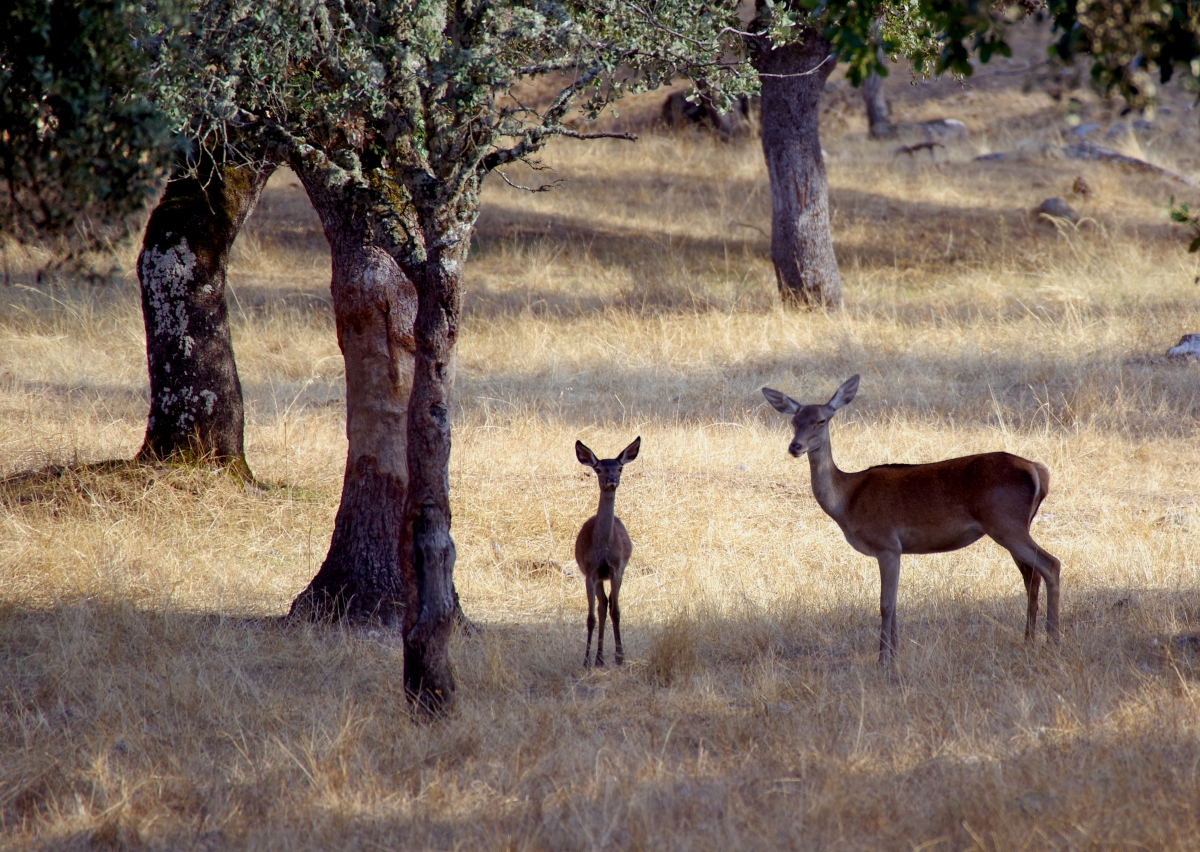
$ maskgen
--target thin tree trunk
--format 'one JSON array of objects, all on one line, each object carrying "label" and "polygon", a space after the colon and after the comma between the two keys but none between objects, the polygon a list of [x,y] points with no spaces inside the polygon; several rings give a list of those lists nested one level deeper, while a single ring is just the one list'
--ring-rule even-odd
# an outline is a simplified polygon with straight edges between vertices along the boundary
[{"label": "thin tree trunk", "polygon": [[242,392],[233,353],[225,294],[227,264],[234,240],[256,204],[274,166],[250,167],[219,166],[206,157],[196,175],[178,174],[168,184],[147,225],[137,268],[141,288],[150,388],[150,404],[145,439],[136,459],[213,463],[249,480],[253,478],[244,456],[244,429]]},{"label": "thin tree trunk", "polygon": [[890,120],[889,109],[883,93],[883,78],[873,71],[862,84],[862,93],[869,123],[869,135],[873,138],[885,138],[894,135],[895,129]]},{"label": "thin tree trunk", "polygon": [[772,205],[772,234],[771,255],[784,307],[838,306],[842,303],[841,281],[830,234],[827,179],[819,139],[819,103],[825,80],[834,67],[828,42],[812,29],[802,42],[776,47],[761,39],[752,43],[751,61],[760,75],[762,96],[762,144],[770,181]]},{"label": "thin tree trunk", "polygon": [[329,179],[329,173],[297,170],[323,223],[332,254],[331,286],[338,340],[345,362],[348,451],[341,500],[328,553],[318,573],[292,604],[291,615],[312,620],[372,621],[401,628],[405,604],[404,577],[400,562],[400,544],[405,496],[408,489],[407,430],[409,395],[412,388],[416,291],[389,253],[371,244],[374,232],[370,211],[359,203],[357,187]]},{"label": "thin tree trunk", "polygon": [[449,639],[456,612],[453,572],[457,552],[450,534],[451,519],[448,470],[451,445],[450,400],[454,375],[455,349],[462,304],[462,273],[471,228],[460,224],[458,234],[427,242],[428,254],[411,272],[418,296],[418,311],[415,325],[416,359],[408,425],[408,467],[410,478],[402,541],[402,562],[412,576],[406,584],[409,594],[405,612],[404,684],[408,699],[427,714],[436,715],[453,710],[455,685],[449,658]]}]

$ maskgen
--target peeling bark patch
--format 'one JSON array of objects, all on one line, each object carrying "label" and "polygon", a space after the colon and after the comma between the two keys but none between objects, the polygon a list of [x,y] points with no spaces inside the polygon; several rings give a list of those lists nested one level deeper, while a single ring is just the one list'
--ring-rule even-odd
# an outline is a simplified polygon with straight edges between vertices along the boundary
[{"label": "peeling bark patch", "polygon": [[153,333],[157,336],[179,337],[184,348],[185,356],[190,354],[192,339],[186,335],[188,323],[186,308],[187,284],[192,280],[197,264],[196,256],[190,249],[185,237],[177,245],[163,251],[157,246],[148,246],[142,254],[141,263],[142,282],[147,294],[154,321]]},{"label": "peeling bark patch", "polygon": [[184,387],[176,391],[170,387],[164,388],[158,399],[159,410],[165,413],[179,411],[175,426],[186,432],[197,420],[197,414],[202,406],[206,415],[212,415],[218,395],[210,390],[197,391],[190,387]]}]

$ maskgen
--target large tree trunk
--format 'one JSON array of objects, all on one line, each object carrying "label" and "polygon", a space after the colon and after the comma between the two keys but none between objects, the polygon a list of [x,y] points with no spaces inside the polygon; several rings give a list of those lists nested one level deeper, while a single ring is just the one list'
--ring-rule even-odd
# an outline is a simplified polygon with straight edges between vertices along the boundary
[{"label": "large tree trunk", "polygon": [[389,253],[371,244],[375,228],[368,208],[358,202],[358,188],[333,177],[333,171],[297,170],[321,219],[332,253],[331,286],[338,340],[345,362],[348,451],[341,500],[329,549],[319,572],[292,604],[290,615],[315,620],[374,621],[400,629],[405,605],[404,578],[400,563],[400,545],[405,496],[408,488],[407,430],[409,395],[412,388],[416,291]]},{"label": "large tree trunk", "polygon": [[140,461],[164,459],[213,463],[247,479],[253,478],[244,456],[242,394],[233,353],[225,296],[226,270],[233,241],[255,206],[273,167],[219,166],[205,156],[196,174],[179,173],[171,180],[149,220],[137,266],[141,289],[150,385],[150,407],[145,438],[137,457]]},{"label": "large tree trunk", "polygon": [[834,67],[828,42],[812,29],[802,42],[776,47],[763,39],[752,42],[751,61],[760,75],[762,96],[762,145],[768,169],[772,203],[772,234],[771,255],[784,307],[840,306],[842,300],[841,281],[830,234],[827,179],[819,139],[819,103],[825,80]]},{"label": "large tree trunk", "polygon": [[408,420],[408,467],[410,478],[402,541],[402,563],[412,573],[406,585],[409,593],[405,614],[404,684],[409,700],[425,712],[433,715],[449,712],[454,706],[455,684],[449,658],[449,639],[457,608],[453,580],[456,551],[450,533],[451,519],[448,470],[451,445],[450,400],[455,368],[455,348],[461,312],[463,267],[472,225],[467,223],[426,242],[428,255],[410,271],[419,296],[415,328],[416,360]]}]

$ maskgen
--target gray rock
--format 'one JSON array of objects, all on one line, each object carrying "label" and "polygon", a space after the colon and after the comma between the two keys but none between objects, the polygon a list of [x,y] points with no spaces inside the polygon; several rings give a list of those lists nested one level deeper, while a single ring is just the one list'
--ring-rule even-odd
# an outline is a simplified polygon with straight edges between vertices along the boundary
[{"label": "gray rock", "polygon": [[1071,130],[1072,135],[1079,139],[1083,139],[1101,128],[1099,124],[1095,122],[1089,122],[1079,125]]},{"label": "gray rock", "polygon": [[1040,218],[1044,216],[1065,219],[1073,223],[1079,221],[1079,216],[1069,204],[1060,198],[1055,197],[1046,199],[1033,210],[1033,216]]},{"label": "gray rock", "polygon": [[1200,333],[1190,333],[1182,336],[1178,344],[1168,349],[1166,353],[1168,357],[1183,359],[1195,359],[1200,360]]},{"label": "gray rock", "polygon": [[962,121],[954,119],[936,119],[921,123],[922,135],[928,140],[942,143],[966,141],[970,135],[966,126]]},{"label": "gray rock", "polygon": [[1133,122],[1133,130],[1143,133],[1152,133],[1155,129],[1153,123],[1144,119],[1138,119]]},{"label": "gray rock", "polygon": [[1119,122],[1111,127],[1106,134],[1106,140],[1120,140],[1125,138],[1129,133],[1129,128],[1124,122]]}]

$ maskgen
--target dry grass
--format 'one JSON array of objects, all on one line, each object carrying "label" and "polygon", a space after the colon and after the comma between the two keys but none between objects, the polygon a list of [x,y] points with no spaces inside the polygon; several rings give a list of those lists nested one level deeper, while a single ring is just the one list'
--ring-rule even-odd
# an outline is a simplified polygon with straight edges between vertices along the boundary
[{"label": "dry grass", "polygon": [[[1008,849],[1193,848],[1200,828],[1200,656],[1183,637],[1200,631],[1200,365],[1160,357],[1182,332],[1200,330],[1195,261],[1159,215],[1172,185],[1061,159],[1000,166],[971,163],[973,151],[1062,134],[1061,106],[1000,77],[967,92],[940,84],[897,96],[906,118],[955,113],[973,129],[972,142],[935,162],[895,157],[834,100],[825,139],[848,307],[833,315],[786,315],[776,308],[764,236],[770,205],[756,145],[724,145],[686,134],[556,147],[547,156],[570,181],[561,191],[531,197],[491,183],[468,276],[452,466],[459,587],[483,634],[454,640],[462,712],[436,725],[416,725],[404,711],[396,637],[326,628],[284,629],[274,620],[314,573],[328,544],[344,457],[341,365],[327,299],[328,259],[318,225],[289,175],[277,175],[239,244],[232,279],[235,346],[247,396],[249,462],[270,488],[246,491],[202,474],[94,466],[23,475],[0,488],[0,831],[8,848],[315,849]],[[1034,535],[1064,562],[1062,649],[1023,643],[1023,591],[1015,566],[989,541],[950,555],[906,558],[900,598],[902,655],[894,678],[876,670],[878,569],[850,549],[810,496],[805,465],[786,456],[787,425],[764,405],[757,388],[770,383],[804,400],[823,400],[853,371],[863,374],[862,391],[833,427],[835,457],[847,468],[1003,448],[1048,463],[1054,478]],[[16,275],[0,309],[0,474],[132,456],[145,425],[143,338],[136,286],[37,285]],[[610,454],[640,433],[644,452],[626,471],[617,506],[636,544],[622,598],[628,665],[620,671],[583,671],[585,596],[571,559],[574,531],[595,508],[595,479],[572,458],[575,438]],[[1084,175],[1097,194],[1080,204],[1095,222],[1078,229],[1031,223],[1025,211]],[[1169,127],[1142,154],[1190,174],[1196,146],[1170,135]]]}]

